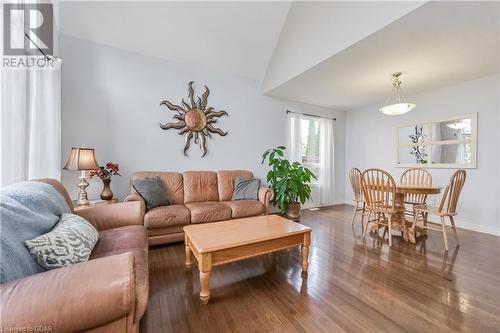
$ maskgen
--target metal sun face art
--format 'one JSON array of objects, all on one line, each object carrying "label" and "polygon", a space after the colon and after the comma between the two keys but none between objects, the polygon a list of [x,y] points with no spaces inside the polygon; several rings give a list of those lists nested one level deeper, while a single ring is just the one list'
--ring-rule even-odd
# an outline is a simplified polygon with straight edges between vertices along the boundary
[{"label": "metal sun face art", "polygon": [[227,111],[214,111],[214,107],[207,107],[207,102],[210,91],[206,85],[205,90],[202,96],[197,98],[197,103],[194,99],[194,91],[192,86],[195,81],[190,81],[188,85],[189,99],[189,104],[182,99],[182,106],[174,104],[167,100],[164,100],[159,104],[165,106],[169,109],[178,113],[172,117],[178,121],[174,123],[159,124],[162,129],[167,130],[173,128],[179,130],[178,135],[185,135],[185,145],[183,150],[185,157],[193,139],[195,144],[199,144],[202,151],[202,158],[207,154],[207,138],[211,138],[211,133],[215,133],[225,137],[229,133],[213,126],[219,117],[224,115],[228,116]]}]

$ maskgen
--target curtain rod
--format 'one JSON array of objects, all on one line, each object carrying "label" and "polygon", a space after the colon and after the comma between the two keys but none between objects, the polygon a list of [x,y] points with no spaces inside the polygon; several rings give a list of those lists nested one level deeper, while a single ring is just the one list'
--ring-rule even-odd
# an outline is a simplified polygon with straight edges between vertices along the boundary
[{"label": "curtain rod", "polygon": [[[326,117],[324,117],[316,115],[305,113],[300,113],[288,110],[286,112],[287,114],[290,113],[300,114],[306,116],[316,118],[325,118],[329,119]],[[336,118],[329,118],[332,119],[334,121],[336,121]]]}]

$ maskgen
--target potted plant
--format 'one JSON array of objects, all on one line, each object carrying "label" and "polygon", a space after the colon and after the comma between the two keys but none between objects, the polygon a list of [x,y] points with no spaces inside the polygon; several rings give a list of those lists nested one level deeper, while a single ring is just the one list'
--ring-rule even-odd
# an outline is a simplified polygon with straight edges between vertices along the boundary
[{"label": "potted plant", "polygon": [[300,219],[300,214],[301,204],[304,204],[311,196],[311,181],[318,178],[310,170],[298,162],[291,162],[284,158],[284,152],[286,148],[283,146],[278,146],[277,148],[266,150],[263,155],[262,164],[267,160],[271,169],[267,175],[267,182],[275,192],[275,196],[272,203],[276,205],[287,218],[297,221]]},{"label": "potted plant", "polygon": [[110,187],[111,177],[114,175],[122,176],[118,173],[119,169],[119,165],[115,163],[109,162],[104,166],[100,166],[99,169],[90,170],[89,174],[90,178],[97,176],[103,181],[103,189],[100,195],[102,200],[110,200],[114,197]]}]

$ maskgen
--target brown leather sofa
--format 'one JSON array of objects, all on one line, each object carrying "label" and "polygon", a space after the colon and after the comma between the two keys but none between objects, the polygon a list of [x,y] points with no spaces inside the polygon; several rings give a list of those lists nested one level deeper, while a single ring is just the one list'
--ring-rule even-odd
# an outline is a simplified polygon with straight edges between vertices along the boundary
[{"label": "brown leather sofa", "polygon": [[136,172],[131,177],[131,181],[147,177],[160,177],[168,193],[170,205],[158,207],[145,211],[145,203],[140,195],[130,186],[131,193],[124,201],[139,201],[144,212],[144,226],[146,227],[149,239],[149,245],[165,244],[184,240],[183,227],[191,223],[202,223],[219,221],[250,216],[265,215],[269,213],[269,202],[274,198],[274,193],[270,188],[260,187],[258,194],[258,200],[245,200],[231,201],[234,189],[234,178],[238,176],[248,179],[253,178],[252,172],[243,170],[225,170],[217,172],[207,171],[188,171],[183,173],[173,172]]},{"label": "brown leather sofa", "polygon": [[[99,239],[91,255],[91,260],[70,266],[44,272],[9,282],[0,285],[1,304],[1,325],[3,329],[25,328],[27,331],[41,329],[57,332],[139,332],[139,321],[143,315],[147,304],[149,284],[148,275],[148,248],[146,231],[142,224],[143,216],[140,203],[129,202],[91,208],[75,212],[94,225],[99,232]],[[53,179],[38,180],[53,185],[65,198],[72,211],[73,207],[70,197],[61,183]]]}]

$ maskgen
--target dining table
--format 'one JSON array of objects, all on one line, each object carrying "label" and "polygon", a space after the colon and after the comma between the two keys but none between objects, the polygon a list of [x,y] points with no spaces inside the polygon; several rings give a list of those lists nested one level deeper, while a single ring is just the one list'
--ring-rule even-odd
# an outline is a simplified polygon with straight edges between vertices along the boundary
[{"label": "dining table", "polygon": [[[442,187],[434,185],[426,185],[406,183],[402,184],[397,182],[396,186],[395,201],[396,206],[404,206],[405,202],[405,195],[410,194],[420,194],[429,195],[440,194]],[[392,220],[393,229],[401,231],[405,240],[415,243],[418,236],[426,234],[427,230],[417,226],[416,228],[412,229],[413,222],[406,219],[404,210],[402,213],[394,214]],[[379,229],[380,225],[373,225],[371,230],[375,232]]]}]

